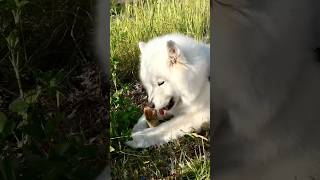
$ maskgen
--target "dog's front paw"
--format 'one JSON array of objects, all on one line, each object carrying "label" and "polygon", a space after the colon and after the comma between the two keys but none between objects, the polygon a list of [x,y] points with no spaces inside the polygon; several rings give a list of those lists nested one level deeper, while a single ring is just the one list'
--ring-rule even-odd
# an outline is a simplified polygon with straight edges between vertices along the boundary
[{"label": "dog's front paw", "polygon": [[132,133],[136,133],[136,132],[144,130],[148,128],[149,128],[149,127],[146,120],[145,121],[145,117],[141,117],[139,120],[134,126],[132,130]]},{"label": "dog's front paw", "polygon": [[125,144],[130,147],[133,148],[142,148],[140,147],[139,147],[137,143],[136,142],[132,140],[133,141],[127,141]]},{"label": "dog's front paw", "polygon": [[133,140],[126,142],[127,145],[133,148],[146,148],[151,146],[155,144],[151,141],[150,137],[148,137],[144,135],[141,132],[140,134],[141,130],[140,132],[133,133],[131,136]]},{"label": "dog's front paw", "polygon": [[167,142],[163,139],[164,138],[158,136],[150,135],[150,133],[140,132],[142,131],[134,133],[131,136],[133,140],[131,141],[127,141],[126,144],[127,145],[133,148],[145,148],[156,145],[161,145],[165,143]]}]

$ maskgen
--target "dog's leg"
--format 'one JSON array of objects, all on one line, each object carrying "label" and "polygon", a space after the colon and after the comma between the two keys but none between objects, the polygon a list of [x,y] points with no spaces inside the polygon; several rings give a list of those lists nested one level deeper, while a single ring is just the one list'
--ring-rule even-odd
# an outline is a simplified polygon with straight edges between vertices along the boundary
[{"label": "dog's leg", "polygon": [[[190,113],[175,117],[170,120],[160,124],[159,126],[153,128],[149,128],[133,133],[132,136],[133,140],[126,143],[128,146],[135,148],[144,148],[155,145],[160,145],[182,136],[189,132],[195,130],[196,132],[200,131],[202,123],[209,122],[210,116],[209,118],[209,113]],[[203,110],[199,112],[204,112]]]},{"label": "dog's leg", "polygon": [[132,134],[133,133],[144,130],[145,129],[149,127],[147,123],[145,115],[143,114],[139,119],[137,123],[135,125],[132,130]]}]

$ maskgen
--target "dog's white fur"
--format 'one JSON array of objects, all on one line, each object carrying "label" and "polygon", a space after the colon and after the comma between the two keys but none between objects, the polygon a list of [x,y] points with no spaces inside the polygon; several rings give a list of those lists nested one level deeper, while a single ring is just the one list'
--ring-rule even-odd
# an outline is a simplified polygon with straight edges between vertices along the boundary
[{"label": "dog's white fur", "polygon": [[170,34],[155,38],[146,43],[140,41],[139,46],[141,52],[140,63],[140,78],[148,94],[148,101],[154,103],[156,109],[158,110],[168,105],[171,98],[174,98],[174,105],[170,110],[166,111],[166,115],[173,115],[173,118],[153,128],[148,128],[144,114],[139,120],[133,129],[132,140],[126,144],[134,148],[144,148],[155,145],[160,145],[182,136],[189,132],[194,131],[199,132],[203,123],[209,123],[210,117],[210,83],[208,79],[210,72],[210,46],[186,36],[178,34]]}]

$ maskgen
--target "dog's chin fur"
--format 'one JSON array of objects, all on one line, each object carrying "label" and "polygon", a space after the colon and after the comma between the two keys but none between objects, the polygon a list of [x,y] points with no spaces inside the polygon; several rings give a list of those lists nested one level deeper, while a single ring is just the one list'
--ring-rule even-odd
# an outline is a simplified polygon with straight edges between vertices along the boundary
[{"label": "dog's chin fur", "polygon": [[141,52],[140,63],[140,78],[144,86],[147,91],[150,102],[154,103],[156,109],[161,109],[169,104],[171,98],[174,98],[174,106],[168,109],[168,114],[174,117],[156,127],[152,128],[147,128],[145,118],[143,115],[134,127],[132,137],[134,139],[126,144],[136,148],[138,147],[143,148],[155,145],[163,144],[169,141],[180,137],[193,130],[199,131],[203,122],[209,122],[210,116],[210,85],[208,78],[210,71],[210,50],[209,45],[204,44],[184,35],[174,34],[167,35],[155,38],[146,43],[140,41],[139,46]]}]

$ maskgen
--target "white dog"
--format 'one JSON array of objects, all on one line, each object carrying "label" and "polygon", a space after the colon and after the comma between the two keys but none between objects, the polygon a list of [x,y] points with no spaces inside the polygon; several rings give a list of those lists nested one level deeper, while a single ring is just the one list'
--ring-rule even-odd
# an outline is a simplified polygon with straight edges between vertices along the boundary
[{"label": "white dog", "polygon": [[139,47],[141,52],[140,71],[140,78],[148,94],[148,101],[157,109],[158,115],[161,119],[172,117],[170,120],[162,123],[158,126],[153,128],[148,128],[144,114],[133,128],[132,140],[126,144],[134,148],[144,148],[155,145],[160,145],[182,136],[189,132],[194,131],[199,132],[203,123],[209,123],[210,117],[210,49],[209,45],[197,41],[189,37],[177,34],[171,34],[155,38],[146,43],[139,41]]}]

